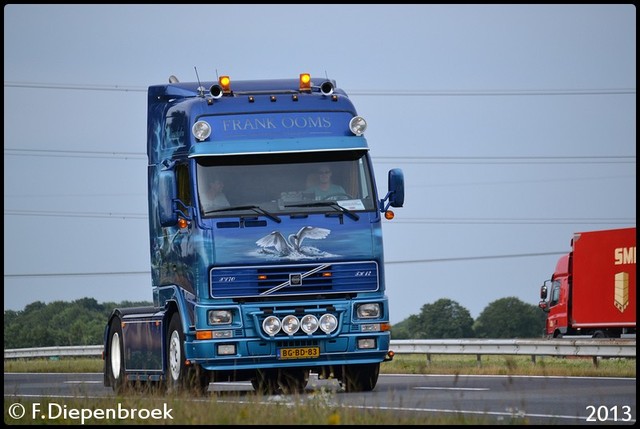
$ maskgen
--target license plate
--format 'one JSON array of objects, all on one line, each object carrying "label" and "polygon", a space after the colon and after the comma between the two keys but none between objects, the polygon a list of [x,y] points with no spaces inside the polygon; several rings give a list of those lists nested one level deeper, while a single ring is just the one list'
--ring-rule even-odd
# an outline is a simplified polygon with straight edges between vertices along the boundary
[{"label": "license plate", "polygon": [[319,347],[304,347],[300,348],[286,348],[278,349],[277,355],[278,359],[298,359],[315,358],[319,357],[320,353]]}]

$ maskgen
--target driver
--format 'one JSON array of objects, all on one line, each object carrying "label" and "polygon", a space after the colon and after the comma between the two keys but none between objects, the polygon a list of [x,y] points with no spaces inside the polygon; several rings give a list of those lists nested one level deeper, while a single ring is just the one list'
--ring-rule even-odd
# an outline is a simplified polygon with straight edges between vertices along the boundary
[{"label": "driver", "polygon": [[315,185],[308,188],[305,192],[315,193],[315,200],[323,200],[328,198],[342,196],[346,195],[346,192],[342,186],[332,183],[331,179],[332,177],[332,171],[330,165],[326,164],[321,164],[315,172],[317,180]]}]

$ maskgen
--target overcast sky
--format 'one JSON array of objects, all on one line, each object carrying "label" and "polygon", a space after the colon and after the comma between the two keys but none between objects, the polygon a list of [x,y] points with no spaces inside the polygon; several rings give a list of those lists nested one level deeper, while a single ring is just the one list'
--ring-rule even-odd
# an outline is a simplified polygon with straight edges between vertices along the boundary
[{"label": "overcast sky", "polygon": [[548,5],[541,5],[77,5],[7,5],[4,10],[4,309],[22,310],[27,303],[95,297],[98,301],[151,300],[146,175],[146,90],[149,85],[165,83],[172,74],[185,81],[210,80],[227,73],[232,79],[295,78],[303,71],[337,80],[369,123],[367,134],[380,194],[385,195],[388,169],[403,168],[406,185],[405,205],[392,221],[383,221],[387,282],[392,323],[398,323],[439,298],[450,298],[469,310],[474,319],[494,300],[513,296],[537,306],[540,284],[550,276],[561,253],[569,250],[573,232],[636,226],[636,8],[632,5]]}]

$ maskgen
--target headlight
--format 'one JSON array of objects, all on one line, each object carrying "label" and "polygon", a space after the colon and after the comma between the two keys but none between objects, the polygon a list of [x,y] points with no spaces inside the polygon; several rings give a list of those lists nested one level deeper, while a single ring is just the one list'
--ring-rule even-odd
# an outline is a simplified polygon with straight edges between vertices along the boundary
[{"label": "headlight", "polygon": [[208,313],[208,320],[210,325],[214,325],[229,324],[232,322],[232,312],[228,310],[210,310]]},{"label": "headlight", "polygon": [[304,316],[301,320],[301,327],[302,331],[309,335],[313,334],[317,329],[318,329],[319,325],[318,319],[313,315],[309,314]]},{"label": "headlight", "polygon": [[281,326],[281,322],[280,321],[277,317],[273,316],[269,316],[263,321],[262,326],[263,330],[270,336],[275,336],[279,331]]},{"label": "headlight", "polygon": [[211,126],[205,121],[197,121],[192,127],[192,132],[197,141],[203,141],[207,139],[211,134]]},{"label": "headlight", "polygon": [[375,318],[379,318],[381,314],[381,309],[379,303],[369,303],[363,304],[357,306],[356,314],[358,318],[364,318],[368,319]]},{"label": "headlight", "polygon": [[321,330],[328,334],[332,332],[337,328],[338,322],[335,316],[331,315],[333,314],[326,314],[322,315],[319,321],[320,327]]},{"label": "headlight", "polygon": [[367,124],[365,119],[360,116],[356,116],[351,119],[349,123],[349,127],[352,133],[358,136],[362,135],[365,131],[367,127]]},{"label": "headlight", "polygon": [[296,316],[292,315],[288,315],[282,319],[282,331],[289,335],[293,335],[300,327],[300,321]]}]

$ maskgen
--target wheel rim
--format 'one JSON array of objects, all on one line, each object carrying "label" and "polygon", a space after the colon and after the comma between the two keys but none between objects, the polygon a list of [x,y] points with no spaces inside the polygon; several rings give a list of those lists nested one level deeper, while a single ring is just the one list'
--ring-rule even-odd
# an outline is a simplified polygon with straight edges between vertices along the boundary
[{"label": "wheel rim", "polygon": [[180,375],[181,354],[179,333],[177,331],[173,331],[170,338],[169,351],[169,364],[171,375],[173,380],[178,380]]},{"label": "wheel rim", "polygon": [[118,379],[120,375],[121,363],[121,354],[119,334],[117,332],[113,334],[111,342],[111,353],[110,355],[111,371],[115,379]]}]

